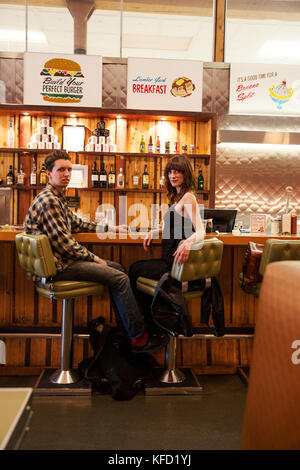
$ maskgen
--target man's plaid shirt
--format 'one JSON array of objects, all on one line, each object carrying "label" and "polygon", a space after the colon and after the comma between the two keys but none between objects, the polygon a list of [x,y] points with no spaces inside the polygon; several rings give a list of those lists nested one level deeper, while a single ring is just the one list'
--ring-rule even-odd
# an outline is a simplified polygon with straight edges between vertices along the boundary
[{"label": "man's plaid shirt", "polygon": [[64,193],[60,192],[49,183],[45,189],[39,193],[32,203],[25,218],[25,227],[26,233],[35,234],[46,234],[51,243],[57,271],[61,271],[67,268],[73,262],[77,260],[90,261],[94,261],[94,254],[81,245],[73,238],[72,233],[85,232],[96,232],[96,223],[87,223],[83,221],[72,212],[67,203]]}]

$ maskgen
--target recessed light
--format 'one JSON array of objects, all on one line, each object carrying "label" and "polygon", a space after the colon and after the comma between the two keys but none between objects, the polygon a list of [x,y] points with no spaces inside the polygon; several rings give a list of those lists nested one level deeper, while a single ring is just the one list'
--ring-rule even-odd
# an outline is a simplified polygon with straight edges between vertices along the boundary
[{"label": "recessed light", "polygon": [[70,117],[75,118],[76,116],[76,114],[70,114]]},{"label": "recessed light", "polygon": [[23,112],[23,115],[28,116],[29,114],[29,112]]},{"label": "recessed light", "polygon": [[121,115],[117,115],[116,117],[117,119],[121,119],[123,117]]}]

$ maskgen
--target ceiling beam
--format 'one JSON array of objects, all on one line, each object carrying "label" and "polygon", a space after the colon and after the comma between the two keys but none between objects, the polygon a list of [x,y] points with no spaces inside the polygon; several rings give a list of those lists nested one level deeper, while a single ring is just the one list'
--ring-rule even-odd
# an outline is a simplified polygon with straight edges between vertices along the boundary
[{"label": "ceiling beam", "polygon": [[87,50],[87,23],[95,9],[95,4],[94,0],[65,0],[66,5],[72,16],[74,21],[74,54],[86,54]]}]

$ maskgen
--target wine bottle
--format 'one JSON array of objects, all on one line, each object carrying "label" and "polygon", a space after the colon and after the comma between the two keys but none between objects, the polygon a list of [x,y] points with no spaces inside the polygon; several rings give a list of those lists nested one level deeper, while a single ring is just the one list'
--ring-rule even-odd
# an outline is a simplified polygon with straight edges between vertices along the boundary
[{"label": "wine bottle", "polygon": [[113,188],[115,187],[115,183],[116,177],[115,179],[115,174],[112,164],[110,170],[110,171],[108,175],[108,188]]},{"label": "wine bottle", "polygon": [[147,166],[145,163],[144,170],[142,177],[142,189],[148,189],[149,187],[149,175],[147,171]]},{"label": "wine bottle", "polygon": [[117,187],[120,188],[124,188],[125,184],[123,170],[124,169],[120,168],[117,180]]},{"label": "wine bottle", "polygon": [[198,190],[204,190],[204,178],[202,173],[202,169],[199,170],[198,183]]},{"label": "wine bottle", "polygon": [[103,161],[101,164],[101,168],[99,176],[99,187],[102,188],[106,188],[107,184],[107,173],[105,169],[105,165]]},{"label": "wine bottle", "polygon": [[10,148],[14,148],[15,146],[15,134],[13,126],[13,122],[11,119],[10,124],[8,131],[8,137],[7,139],[8,143],[8,147]]},{"label": "wine bottle", "polygon": [[152,136],[150,136],[148,146],[148,153],[153,153],[153,147]]},{"label": "wine bottle", "polygon": [[95,158],[93,169],[91,175],[91,187],[94,188],[98,188],[99,176],[97,168],[97,163]]},{"label": "wine bottle", "polygon": [[36,165],[35,160],[33,160],[32,169],[31,173],[30,174],[30,185],[35,185],[37,184],[37,180]]},{"label": "wine bottle", "polygon": [[137,163],[135,161],[135,165],[134,172],[132,178],[132,185],[134,188],[138,188],[139,184],[139,176],[137,167]]},{"label": "wine bottle", "polygon": [[144,135],[141,135],[140,148],[140,153],[145,153],[145,144]]},{"label": "wine bottle", "polygon": [[6,183],[9,187],[10,186],[14,184],[14,176],[13,167],[11,164],[9,167],[9,170],[6,177]]},{"label": "wine bottle", "polygon": [[39,175],[39,184],[42,186],[46,186],[47,182],[47,177],[45,164],[43,162]]}]

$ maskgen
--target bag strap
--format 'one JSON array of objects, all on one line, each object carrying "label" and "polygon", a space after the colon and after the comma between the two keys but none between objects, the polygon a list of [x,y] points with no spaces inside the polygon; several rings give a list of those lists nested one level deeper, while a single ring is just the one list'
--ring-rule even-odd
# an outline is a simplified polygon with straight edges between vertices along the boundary
[{"label": "bag strap", "polygon": [[110,331],[110,327],[104,323],[102,332],[101,333],[96,330],[95,329],[95,333],[97,333],[99,337],[99,341],[97,345],[97,349],[94,353],[94,355],[90,363],[84,373],[85,378],[88,379],[88,372],[92,367],[95,363],[101,354],[103,350],[106,340]]}]

